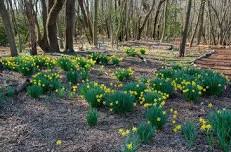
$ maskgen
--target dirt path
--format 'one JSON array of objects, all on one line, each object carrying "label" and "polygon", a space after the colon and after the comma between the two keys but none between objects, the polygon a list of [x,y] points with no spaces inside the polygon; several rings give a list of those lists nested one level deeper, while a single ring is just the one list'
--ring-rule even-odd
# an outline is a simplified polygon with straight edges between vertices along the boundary
[{"label": "dirt path", "polygon": [[197,60],[197,61],[194,63],[200,67],[206,68],[210,68],[218,71],[224,74],[229,77],[230,80],[231,78],[231,49],[216,49],[214,53],[211,56],[202,58]]}]

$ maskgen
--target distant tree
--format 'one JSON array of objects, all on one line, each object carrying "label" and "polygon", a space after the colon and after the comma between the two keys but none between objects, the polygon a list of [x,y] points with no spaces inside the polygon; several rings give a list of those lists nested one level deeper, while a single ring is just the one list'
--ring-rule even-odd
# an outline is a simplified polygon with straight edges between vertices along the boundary
[{"label": "distant tree", "polygon": [[98,0],[94,0],[94,11],[93,26],[93,43],[96,47],[97,45],[97,40],[98,42],[97,37],[98,31],[97,33],[98,29],[98,17],[97,19],[98,15],[98,3],[99,1]]},{"label": "distant tree", "polygon": [[0,14],[2,18],[6,33],[10,46],[11,56],[16,56],[18,55],[15,41],[13,29],[10,17],[6,8],[5,3],[4,5],[4,0],[1,0],[0,3]]}]

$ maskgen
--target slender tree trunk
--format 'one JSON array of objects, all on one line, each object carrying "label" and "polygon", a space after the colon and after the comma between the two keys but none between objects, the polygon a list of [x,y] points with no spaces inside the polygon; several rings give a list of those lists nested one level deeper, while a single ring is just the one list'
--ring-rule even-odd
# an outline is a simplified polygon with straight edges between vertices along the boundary
[{"label": "slender tree trunk", "polygon": [[164,16],[164,22],[162,34],[160,42],[162,43],[165,37],[166,28],[167,22],[166,24],[167,20],[168,15],[167,17],[168,6],[169,0],[166,0],[165,3]]},{"label": "slender tree trunk", "polygon": [[156,31],[158,19],[160,12],[161,7],[162,5],[165,1],[166,0],[161,0],[158,4],[157,9],[155,15],[154,23],[153,30],[153,37],[155,40],[156,36]]},{"label": "slender tree trunk", "polygon": [[42,37],[38,37],[38,44],[40,47],[44,52],[48,52],[50,49],[48,42],[47,35],[46,27],[47,15],[48,11],[46,1],[48,0],[41,0],[42,15],[43,27],[43,33]]},{"label": "slender tree trunk", "polygon": [[89,43],[92,43],[93,39],[92,41],[93,37],[92,26],[92,24],[90,20],[89,16],[87,16],[86,11],[84,7],[84,1],[82,0],[78,0],[79,4],[83,17],[83,21],[85,25],[85,29],[89,29],[88,30],[87,36],[89,40]]},{"label": "slender tree trunk", "polygon": [[74,52],[73,43],[73,37],[75,21],[75,0],[67,0],[66,3],[66,15],[65,19],[66,23],[65,36],[65,51],[70,52]]},{"label": "slender tree trunk", "polygon": [[97,20],[98,14],[98,3],[99,1],[98,0],[94,0],[94,11],[93,26],[93,42],[94,46],[97,46],[97,42],[98,40],[97,36],[98,32],[97,33],[98,29],[98,18]]},{"label": "slender tree trunk", "polygon": [[37,41],[35,27],[36,29],[35,24],[35,19],[36,21],[35,17],[36,19],[35,13],[33,7],[32,0],[25,0],[25,13],[27,17],[28,20],[28,24],[30,36],[31,54],[32,55],[37,55]]},{"label": "slender tree trunk", "polygon": [[155,5],[155,1],[153,0],[152,5],[149,11],[146,15],[144,20],[141,26],[138,27],[138,31],[137,40],[140,40],[141,38],[142,33],[145,26],[149,17],[151,14],[153,10]]},{"label": "slender tree trunk", "polygon": [[13,29],[12,24],[10,18],[10,17],[4,3],[4,0],[1,0],[0,3],[0,14],[2,18],[6,33],[10,46],[11,56],[16,56],[18,55],[17,51],[16,46],[14,35],[14,32],[11,30]]},{"label": "slender tree trunk", "polygon": [[203,33],[204,19],[205,4],[205,0],[202,0],[201,5],[201,12],[199,22],[200,26],[199,27],[198,34],[197,45],[199,45],[201,41],[201,38]]},{"label": "slender tree trunk", "polygon": [[184,57],[185,53],[186,43],[188,34],[189,24],[190,17],[192,4],[192,0],[188,0],[188,3],[186,16],[184,28],[182,35],[182,41],[180,46],[179,55],[180,57]]}]

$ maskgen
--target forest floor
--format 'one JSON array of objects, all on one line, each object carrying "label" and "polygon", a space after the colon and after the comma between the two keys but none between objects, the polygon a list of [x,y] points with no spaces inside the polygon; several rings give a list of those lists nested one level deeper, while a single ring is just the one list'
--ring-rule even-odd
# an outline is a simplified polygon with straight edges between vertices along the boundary
[{"label": "forest floor", "polygon": [[[38,99],[33,99],[24,92],[23,92],[12,98],[8,98],[5,103],[0,109],[0,151],[3,152],[45,152],[43,151],[55,152],[118,152],[121,147],[123,140],[118,133],[119,128],[131,128],[138,125],[145,120],[144,116],[145,108],[137,106],[134,112],[123,115],[118,115],[110,112],[104,109],[99,110],[100,116],[98,125],[93,128],[88,127],[85,117],[88,110],[88,106],[82,98],[78,97],[61,99],[51,94]],[[151,50],[145,57],[148,63],[144,64],[139,58],[128,57],[123,60],[119,67],[131,67],[135,72],[134,79],[138,79],[143,76],[152,77],[156,70],[163,66],[177,63],[190,64],[198,57],[205,52],[203,51],[196,52],[194,51],[188,52],[186,58],[178,58],[176,52],[161,50]],[[170,115],[168,121],[163,130],[159,131],[149,144],[142,145],[138,151],[143,152],[206,152],[211,150],[201,133],[194,147],[188,148],[185,142],[180,134],[176,134],[171,131],[173,127],[171,123],[172,115]],[[221,97],[212,97],[202,98],[200,104],[194,104],[185,101],[181,95],[177,95],[170,99],[165,106],[166,110],[172,108],[178,111],[179,115],[176,123],[182,123],[188,120],[197,120],[201,117],[205,117],[210,110],[207,104],[212,103],[217,108],[231,108],[231,99],[230,94],[226,94]],[[111,75],[116,68],[113,66],[104,66],[96,65],[90,75],[90,79],[107,85],[118,81]],[[15,84],[23,81],[24,77],[14,72],[4,71],[1,73],[0,85]],[[63,144],[59,145],[55,144],[57,140],[61,140]],[[219,152],[218,147],[211,151]],[[7,81],[1,79],[6,77]],[[116,52],[119,54],[122,52]]]}]

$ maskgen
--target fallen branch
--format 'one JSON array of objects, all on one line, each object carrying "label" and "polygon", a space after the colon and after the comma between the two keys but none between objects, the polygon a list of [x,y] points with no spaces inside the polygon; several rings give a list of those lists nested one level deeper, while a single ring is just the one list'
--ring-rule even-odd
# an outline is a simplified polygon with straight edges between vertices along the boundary
[{"label": "fallen branch", "polygon": [[[23,83],[16,87],[16,89],[14,89],[14,93],[12,94],[17,95],[21,92],[24,91],[25,91],[27,87],[30,83],[30,79],[26,79]],[[6,92],[2,95],[7,96],[8,93]]]},{"label": "fallen branch", "polygon": [[203,58],[207,58],[211,56],[211,55],[215,53],[215,50],[212,50],[208,52],[195,59],[192,63],[192,64],[196,64],[197,61]]}]

